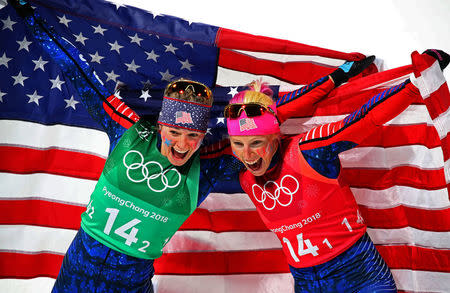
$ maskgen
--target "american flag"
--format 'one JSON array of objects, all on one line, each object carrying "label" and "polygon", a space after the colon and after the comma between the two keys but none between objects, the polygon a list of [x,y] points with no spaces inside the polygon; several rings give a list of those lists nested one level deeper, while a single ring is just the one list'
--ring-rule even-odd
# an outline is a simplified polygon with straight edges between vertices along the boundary
[{"label": "american flag", "polygon": [[176,119],[175,121],[176,123],[191,124],[193,123],[192,118],[190,113],[183,111],[178,111],[174,114],[176,115]]},{"label": "american flag", "polygon": [[257,128],[257,127],[255,123],[254,119],[250,118],[243,118],[239,120],[239,123],[240,131],[251,130]]},{"label": "american flag", "polygon": [[[109,139],[83,108],[76,90],[54,62],[39,46],[11,6],[5,6],[0,12],[0,285],[2,292],[49,292],[67,248],[80,225],[80,214],[84,211],[108,153]],[[36,10],[57,33],[76,45],[111,94],[118,88],[119,104],[124,102],[141,115],[156,116],[161,106],[162,90],[168,82],[178,77],[193,78],[214,88],[215,104],[205,142],[210,144],[223,138],[226,121],[221,113],[228,99],[254,79],[261,78],[273,85],[276,94],[281,95],[328,74],[345,61],[362,57],[357,53],[348,54],[293,42],[251,35],[120,5],[99,1],[46,0],[46,2],[31,1]],[[370,235],[390,267],[400,292],[448,292],[450,288],[449,144],[447,134],[449,130],[448,89],[443,83],[428,96],[442,96],[447,99],[427,98],[428,104],[418,100],[400,115],[385,125],[382,132],[370,137],[360,146],[342,155],[343,171],[359,204]],[[293,292],[291,277],[277,238],[263,226],[249,198],[235,185],[221,187],[208,197],[164,249],[165,254],[155,262],[157,292]],[[375,66],[367,72],[372,74],[344,85],[322,102],[312,117],[296,117],[287,121],[281,130],[288,134],[304,132],[322,124],[342,119],[375,93],[408,77],[411,65],[375,74]]]}]

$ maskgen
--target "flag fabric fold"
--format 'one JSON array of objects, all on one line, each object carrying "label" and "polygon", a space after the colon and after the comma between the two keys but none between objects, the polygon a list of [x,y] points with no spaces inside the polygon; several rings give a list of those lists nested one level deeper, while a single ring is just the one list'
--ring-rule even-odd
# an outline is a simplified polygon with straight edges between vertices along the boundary
[{"label": "flag fabric fold", "polygon": [[[109,143],[106,135],[83,107],[71,82],[39,45],[10,4],[0,9],[0,150],[0,287],[3,292],[49,292],[57,275],[63,257],[80,224],[80,214],[84,211],[108,153]],[[401,83],[415,73],[413,80],[421,93],[403,113],[384,125],[380,132],[367,138],[361,145],[341,155],[343,171],[356,198],[372,239],[391,269],[400,292],[448,292],[450,288],[450,189],[449,91],[438,65],[434,58],[412,53],[412,64],[381,72],[373,65],[361,75],[333,91],[320,103],[312,116],[291,118],[282,125],[282,131],[288,135],[300,133],[329,122],[340,120],[385,88]],[[129,7],[96,0],[67,1],[30,1],[37,12],[55,32],[77,47],[108,91],[120,98],[113,104],[127,116],[131,109],[142,115],[156,120],[161,104],[163,89],[169,81],[181,77],[197,80],[211,87],[215,98],[205,144],[220,143],[226,134],[223,108],[231,97],[254,79],[261,78],[270,84],[276,95],[280,96],[329,74],[346,60],[357,60],[365,56],[359,53],[345,53],[288,41],[252,35]],[[293,292],[292,278],[276,236],[264,226],[250,200],[241,190],[238,181],[216,189],[180,229],[164,249],[164,255],[155,262],[157,292]]]}]

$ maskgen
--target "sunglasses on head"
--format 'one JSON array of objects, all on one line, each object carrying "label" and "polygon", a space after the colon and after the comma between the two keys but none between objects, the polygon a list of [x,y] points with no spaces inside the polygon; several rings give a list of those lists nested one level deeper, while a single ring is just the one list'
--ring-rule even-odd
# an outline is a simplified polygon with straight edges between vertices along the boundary
[{"label": "sunglasses on head", "polygon": [[269,107],[256,103],[249,103],[247,104],[230,104],[225,107],[224,112],[224,117],[227,118],[238,118],[242,112],[243,111],[245,111],[246,115],[250,118],[260,116],[264,114],[265,112],[269,112],[275,116],[276,118],[276,113]]},{"label": "sunglasses on head", "polygon": [[175,81],[168,85],[165,92],[165,96],[169,96],[173,93],[186,94],[202,97],[207,98],[211,98],[212,94],[210,89],[205,85],[197,82],[181,80],[182,81]]}]

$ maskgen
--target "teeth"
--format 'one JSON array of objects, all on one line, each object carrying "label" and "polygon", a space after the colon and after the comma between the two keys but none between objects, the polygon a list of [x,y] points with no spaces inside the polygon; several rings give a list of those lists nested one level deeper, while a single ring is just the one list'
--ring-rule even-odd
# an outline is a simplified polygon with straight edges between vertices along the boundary
[{"label": "teeth", "polygon": [[246,164],[251,165],[252,165],[258,162],[259,159],[255,159],[257,160],[251,162],[249,161],[245,161]]},{"label": "teeth", "polygon": [[189,150],[181,151],[174,148],[175,151],[181,154],[187,153],[188,151]]}]

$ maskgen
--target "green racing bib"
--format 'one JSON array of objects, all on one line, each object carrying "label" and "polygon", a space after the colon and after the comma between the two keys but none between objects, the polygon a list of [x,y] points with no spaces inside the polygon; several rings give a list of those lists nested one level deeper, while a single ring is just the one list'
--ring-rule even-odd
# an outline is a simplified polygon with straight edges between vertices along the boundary
[{"label": "green racing bib", "polygon": [[157,147],[157,133],[146,121],[139,121],[125,132],[121,139],[105,163],[105,167],[91,196],[89,204],[82,216],[81,228],[98,241],[115,250],[135,257],[147,259],[154,259],[160,256],[165,245],[194,210],[197,206],[200,165],[199,157],[197,152],[184,166],[174,166],[159,151]]}]

